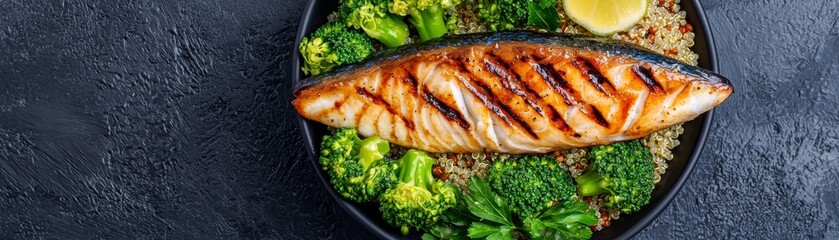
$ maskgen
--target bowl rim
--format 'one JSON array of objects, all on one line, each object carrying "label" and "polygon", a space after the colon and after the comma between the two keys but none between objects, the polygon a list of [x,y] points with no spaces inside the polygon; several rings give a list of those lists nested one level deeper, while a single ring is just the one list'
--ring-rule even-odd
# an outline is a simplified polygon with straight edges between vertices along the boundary
[{"label": "bowl rim", "polygon": [[[696,118],[702,118],[701,128],[697,137],[693,150],[684,167],[673,186],[668,190],[659,203],[655,206],[635,224],[615,239],[629,239],[644,229],[666,209],[681,190],[692,172],[704,148],[706,139],[709,133],[714,114],[714,108]],[[303,77],[300,67],[301,60],[296,48],[312,23],[308,19],[315,11],[316,0],[308,0],[307,4],[302,13],[296,35],[295,41],[291,48],[292,56],[290,66],[291,75],[288,91],[293,93],[295,87]],[[326,187],[329,194],[336,201],[338,205],[376,237],[382,239],[399,239],[368,217],[356,206],[339,195],[333,187]],[[320,171],[318,160],[319,156],[315,148],[316,144],[312,135],[312,127],[309,122],[295,111],[299,129],[303,137],[308,159],[318,174],[315,174],[325,186],[331,186],[329,180]],[[699,0],[691,0],[697,19],[701,25],[701,29],[704,35],[707,52],[708,70],[716,72],[719,68],[717,61],[715,42],[702,6]]]}]

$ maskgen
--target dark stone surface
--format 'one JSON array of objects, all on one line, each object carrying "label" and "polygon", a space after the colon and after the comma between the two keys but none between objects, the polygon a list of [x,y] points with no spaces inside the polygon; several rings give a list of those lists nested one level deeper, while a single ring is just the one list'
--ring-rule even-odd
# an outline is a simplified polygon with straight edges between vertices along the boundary
[{"label": "dark stone surface", "polygon": [[[0,0],[0,238],[201,238],[361,239],[370,237],[331,201],[307,162],[289,103],[288,59],[304,1],[168,1],[86,0],[46,1]],[[691,179],[667,210],[648,228],[637,236],[641,239],[722,238],[839,238],[839,78],[839,3],[834,1],[747,1],[703,0],[717,42],[721,71],[735,83],[735,96],[718,108],[710,138]]]}]

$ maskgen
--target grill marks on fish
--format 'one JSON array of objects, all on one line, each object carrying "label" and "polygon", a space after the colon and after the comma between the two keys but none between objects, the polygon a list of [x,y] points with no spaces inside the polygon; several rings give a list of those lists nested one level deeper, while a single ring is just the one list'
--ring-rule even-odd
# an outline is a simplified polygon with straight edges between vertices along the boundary
[{"label": "grill marks on fish", "polygon": [[542,63],[531,63],[531,67],[538,73],[547,84],[553,88],[555,92],[562,96],[566,104],[570,106],[576,104],[576,99],[570,94],[574,91],[567,82],[567,81],[561,76],[565,74],[560,74],[556,72],[552,66]]},{"label": "grill marks on fish", "polygon": [[467,122],[462,113],[459,112],[456,108],[449,106],[433,95],[426,86],[421,92],[423,100],[427,103],[431,105],[437,110],[450,120],[456,122],[460,126],[465,129],[470,129],[470,124]]},{"label": "grill marks on fish", "polygon": [[[465,87],[484,104],[484,106],[497,116],[502,119],[507,126],[516,127],[526,132],[535,139],[539,139],[539,136],[534,132],[532,128],[517,111],[515,111],[503,101],[499,101],[499,99],[510,99],[503,96],[510,93],[519,96],[513,91],[522,91],[519,88],[512,85],[516,80],[512,79],[511,70],[506,66],[499,62],[484,59],[483,64],[478,64],[474,65],[478,71],[485,71],[497,77],[500,83],[507,86],[494,88],[490,87],[490,79],[485,79],[477,76],[477,73],[466,66],[473,61],[470,57],[465,54],[455,58],[449,63],[468,78],[464,83]],[[502,74],[502,78],[497,76]],[[507,81],[507,83],[502,82]]]},{"label": "grill marks on fish", "polygon": [[608,128],[609,127],[609,123],[608,122],[604,117],[598,108],[592,106],[591,109],[592,110],[592,114],[597,122],[599,124],[604,127]]},{"label": "grill marks on fish", "polygon": [[[542,95],[538,93],[535,89],[541,88],[541,86],[534,88],[530,80],[535,77],[527,74],[532,68],[526,67],[532,62],[532,58],[523,48],[516,48],[514,54],[516,55],[510,59],[503,60],[492,52],[489,58],[496,62],[503,63],[501,64],[513,74],[507,74],[508,76],[513,75],[510,79],[515,81],[509,81],[515,83],[515,87],[523,95],[516,94],[521,97],[542,117],[548,117],[549,122],[555,127],[564,131],[570,131],[571,128],[556,108],[555,106],[546,101]],[[519,66],[517,69],[510,66]],[[497,74],[495,75],[499,77],[504,77]],[[536,120],[534,116],[534,121]]]},{"label": "grill marks on fish", "polygon": [[[423,100],[448,119],[454,122],[459,126],[467,130],[471,129],[471,126],[465,118],[464,114],[459,111],[457,107],[450,106],[435,96],[425,85],[419,90],[419,84],[414,72],[409,70],[409,66],[401,66],[401,72],[405,73],[402,78],[402,82],[407,85],[406,89],[408,89],[410,93],[415,95],[419,94]],[[410,66],[412,68],[416,68],[416,66]]]},{"label": "grill marks on fish", "polygon": [[514,153],[539,153],[637,138],[679,122],[690,120],[701,110],[707,111],[730,95],[732,87],[722,77],[671,61],[616,45],[614,52],[597,52],[604,47],[602,42],[592,42],[593,50],[572,40],[538,42],[525,38],[510,40],[483,40],[464,45],[443,45],[423,48],[421,52],[381,57],[334,74],[322,75],[295,91],[294,107],[306,118],[322,122],[332,127],[357,127],[367,136],[376,134],[398,145],[435,152],[469,152],[484,151]]},{"label": "grill marks on fish", "polygon": [[663,91],[663,88],[657,80],[649,67],[642,66],[641,64],[636,64],[631,67],[632,74],[633,72],[637,77],[641,79],[650,90],[652,92]]},{"label": "grill marks on fish", "polygon": [[494,100],[488,96],[487,91],[482,85],[479,90],[479,88],[471,84],[471,79],[475,78],[471,78],[469,79],[462,79],[461,83],[470,93],[480,100],[483,105],[489,110],[504,121],[506,124],[511,126],[512,124],[505,113],[496,105]]},{"label": "grill marks on fish", "polygon": [[[491,88],[489,80],[478,77],[468,66],[473,60],[465,53],[457,57],[448,56],[453,61],[448,61],[449,65],[467,77],[461,83],[472,95],[479,99],[484,106],[511,127],[516,126],[523,130],[536,140],[540,138],[522,115],[506,102],[498,99],[513,99],[505,94],[521,97],[528,106],[541,116],[545,117],[545,111],[538,103],[544,103],[549,111],[548,116],[557,128],[566,131],[574,132],[573,136],[580,136],[567,123],[555,106],[549,104],[525,82],[521,80],[521,76],[509,66],[513,64],[528,64],[539,76],[548,85],[563,98],[566,105],[580,107],[581,112],[598,124],[608,129],[610,124],[598,108],[586,102],[580,94],[565,79],[565,72],[561,70],[557,71],[550,60],[543,58],[538,61],[530,57],[514,57],[521,62],[508,63],[503,60],[498,55],[506,53],[491,50],[484,53],[482,64],[472,65],[477,67],[479,71],[485,71],[495,78],[501,86],[497,88]],[[605,93],[607,97],[614,97],[616,92],[611,82],[589,61],[583,58],[571,59],[571,65],[577,68],[600,91]]]},{"label": "grill marks on fish", "polygon": [[540,116],[544,116],[544,113],[541,107],[531,98],[533,92],[526,92],[526,90],[522,88],[522,84],[519,76],[512,71],[509,64],[503,61],[493,54],[489,54],[484,60],[484,64],[487,70],[488,70],[500,79],[503,87],[512,93],[524,99],[526,103],[536,111]]},{"label": "grill marks on fish", "polygon": [[601,92],[609,96],[613,96],[616,91],[615,87],[612,84],[592,63],[592,62],[584,58],[580,57],[572,60],[572,65],[581,71],[584,76]]},{"label": "grill marks on fish", "polygon": [[[572,130],[563,117],[559,113],[556,107],[546,101],[543,96],[536,91],[530,84],[531,84],[525,76],[529,70],[536,70],[528,67],[525,67],[519,71],[515,69],[511,68],[513,73],[517,76],[518,82],[522,87],[526,93],[525,97],[537,107],[537,111],[542,117],[546,116],[540,111],[543,107],[538,107],[540,104],[547,107],[547,116],[552,124],[557,128],[567,132]],[[531,64],[532,58],[528,56],[523,56],[518,54],[513,58],[512,63],[507,63],[507,66],[530,66]],[[517,52],[523,52],[525,51],[517,48]]]},{"label": "grill marks on fish", "polygon": [[[501,91],[506,90],[511,93],[522,98],[528,106],[534,109],[540,116],[544,116],[543,110],[535,102],[531,95],[527,94],[520,86],[520,81],[517,76],[514,75],[508,64],[500,60],[500,58],[491,52],[486,55],[484,59],[484,68],[495,76],[500,81],[503,88],[499,89]],[[519,112],[512,109],[513,107],[502,103],[498,105],[509,113],[512,118],[527,132],[535,139],[539,139],[539,137],[533,130],[533,128],[524,118]],[[514,97],[510,97],[511,100]]]},{"label": "grill marks on fish", "polygon": [[[471,124],[465,119],[464,115],[460,112],[456,106],[451,106],[437,96],[429,89],[427,85],[421,85],[413,70],[409,70],[418,68],[416,64],[408,64],[400,66],[389,71],[383,71],[381,83],[382,88],[391,86],[386,86],[391,78],[395,78],[397,82],[402,83],[404,91],[401,96],[395,96],[397,101],[403,100],[407,98],[417,97],[432,107],[428,109],[433,109],[437,111],[446,118],[455,123],[459,126],[466,130],[471,130]],[[417,130],[414,121],[409,121],[406,116],[401,115],[397,109],[387,104],[387,109],[395,116],[399,117],[406,123],[406,127],[413,131]],[[369,97],[373,102],[377,102],[374,97]],[[392,89],[381,89],[384,91],[395,91]],[[421,106],[415,106],[417,109]],[[409,134],[407,137],[411,138]]]},{"label": "grill marks on fish", "polygon": [[[498,101],[494,98],[492,94],[483,83],[474,81],[479,78],[466,68],[466,64],[472,60],[467,57],[462,57],[457,59],[449,59],[445,64],[449,65],[458,72],[466,76],[460,82],[472,95],[479,99],[484,106],[498,117],[502,119],[508,126],[512,126],[512,122],[498,105]],[[475,85],[471,84],[475,82]]]},{"label": "grill marks on fish", "polygon": [[390,104],[376,94],[367,90],[366,88],[356,86],[356,93],[364,99],[374,104],[383,106],[389,113],[396,117],[400,118],[406,125],[410,130],[414,130],[415,127],[412,121],[409,121],[406,117],[401,114]]},{"label": "grill marks on fish", "polygon": [[415,76],[413,76],[413,72],[404,67],[400,69],[404,72],[404,76],[405,75],[402,79],[402,81],[410,86],[408,89],[415,91],[417,88],[418,84],[417,80]]},{"label": "grill marks on fish", "polygon": [[[556,93],[563,97],[566,105],[580,107],[582,112],[594,120],[600,125],[608,128],[609,124],[608,123],[598,109],[585,101],[579,94],[564,78],[565,73],[562,71],[558,71],[554,69],[553,65],[546,63],[537,63],[535,62],[530,64],[533,69],[541,76],[542,80],[552,87]],[[605,79],[598,71],[597,75],[598,75]],[[576,64],[573,61],[572,64]]]}]

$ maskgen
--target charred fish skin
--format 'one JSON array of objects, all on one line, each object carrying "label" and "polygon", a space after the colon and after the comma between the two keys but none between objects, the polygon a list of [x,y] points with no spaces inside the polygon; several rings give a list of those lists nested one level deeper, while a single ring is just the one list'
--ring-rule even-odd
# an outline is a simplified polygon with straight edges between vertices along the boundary
[{"label": "charred fish skin", "polygon": [[717,83],[732,85],[728,79],[710,71],[697,67],[688,65],[679,61],[622,41],[569,34],[544,33],[529,31],[513,31],[509,32],[487,33],[478,33],[458,35],[450,35],[411,45],[405,45],[376,52],[365,61],[356,64],[341,66],[330,72],[305,79],[295,84],[294,89],[299,90],[308,86],[319,83],[322,79],[326,79],[355,70],[372,67],[420,52],[449,47],[454,48],[473,45],[491,45],[502,42],[522,42],[530,44],[582,49],[615,55],[619,55],[654,64],[675,69],[683,73],[699,77]]},{"label": "charred fish skin", "polygon": [[563,35],[528,32],[463,35],[435,40],[412,46],[405,46],[381,52],[368,61],[309,79],[299,85],[292,104],[303,117],[334,127],[355,127],[364,136],[376,135],[398,145],[435,152],[467,152],[542,153],[557,150],[598,145],[641,137],[673,125],[690,120],[719,104],[733,92],[731,85],[724,77],[627,44],[611,41]]}]

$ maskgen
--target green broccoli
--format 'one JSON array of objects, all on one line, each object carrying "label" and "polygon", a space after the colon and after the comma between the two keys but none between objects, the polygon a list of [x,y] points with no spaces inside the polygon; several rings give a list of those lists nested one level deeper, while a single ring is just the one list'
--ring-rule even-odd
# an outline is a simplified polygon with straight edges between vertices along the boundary
[{"label": "green broccoli", "polygon": [[302,70],[304,74],[313,75],[317,75],[329,71],[335,67],[340,65],[360,62],[370,55],[374,50],[372,43],[369,37],[355,30],[349,29],[344,23],[338,22],[330,22],[320,27],[308,37],[304,37],[300,43],[299,50],[305,61]]},{"label": "green broccoli", "polygon": [[527,17],[527,1],[515,0],[479,0],[476,6],[478,9],[478,16],[491,31],[498,31],[511,30],[522,27],[526,21]]},{"label": "green broccoli", "polygon": [[402,16],[409,16],[408,21],[416,28],[421,40],[424,41],[440,37],[448,31],[445,15],[446,9],[451,8],[461,3],[461,0],[393,0],[388,4],[390,12]]},{"label": "green broccoli", "polygon": [[440,180],[435,180],[432,176],[432,167],[434,163],[434,159],[428,156],[425,152],[417,150],[410,150],[399,160],[398,169],[399,183],[393,188],[386,191],[380,198],[380,210],[385,220],[392,225],[400,227],[403,234],[407,234],[410,228],[419,229],[427,229],[437,222],[443,212],[456,204],[458,188],[452,184],[446,183]]},{"label": "green broccoli", "polygon": [[513,212],[521,216],[528,216],[536,214],[553,205],[571,200],[576,194],[576,187],[570,173],[559,167],[554,157],[525,156],[517,160],[495,161],[488,173],[487,178],[493,190],[503,197],[507,199]]},{"label": "green broccoli", "polygon": [[339,9],[339,13],[348,26],[358,29],[362,29],[371,37],[378,40],[388,47],[394,47],[403,45],[410,33],[406,23],[397,16],[387,13],[387,4],[389,0],[344,0]]},{"label": "green broccoli", "polygon": [[343,197],[356,202],[368,202],[376,199],[388,189],[396,185],[396,164],[384,157],[389,150],[389,142],[377,137],[372,137],[361,140],[358,136],[357,130],[348,128],[341,128],[335,134],[324,137],[321,146],[320,162],[324,170],[330,175],[332,185]]},{"label": "green broccoli", "polygon": [[477,9],[478,7],[478,17],[489,27],[491,31],[501,31],[519,29],[528,26],[533,26],[550,31],[554,31],[559,27],[560,23],[559,15],[556,9],[557,0],[478,0]]},{"label": "green broccoli", "polygon": [[590,196],[602,194],[609,194],[605,206],[609,208],[615,208],[627,213],[635,212],[648,203],[653,189],[654,167],[653,157],[649,150],[637,140],[621,142],[591,148],[587,156],[591,162],[590,170],[576,178],[581,196]]}]

